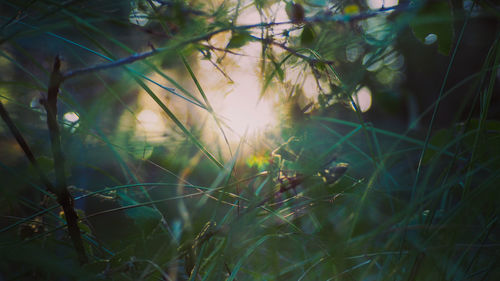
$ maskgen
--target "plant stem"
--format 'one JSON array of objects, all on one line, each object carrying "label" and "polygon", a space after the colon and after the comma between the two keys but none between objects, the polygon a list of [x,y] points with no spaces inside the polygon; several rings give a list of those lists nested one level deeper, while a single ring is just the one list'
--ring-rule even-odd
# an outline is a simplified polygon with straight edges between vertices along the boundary
[{"label": "plant stem", "polygon": [[72,197],[68,190],[65,175],[63,151],[62,153],[59,126],[57,122],[57,97],[63,77],[60,71],[61,62],[59,56],[56,56],[49,82],[47,100],[43,102],[43,104],[47,112],[47,123],[50,137],[51,145],[54,161],[54,165],[56,177],[56,186],[55,191],[58,202],[62,207],[64,212],[68,227],[69,234],[77,253],[80,264],[86,264],[88,261],[83,245],[82,239],[78,225],[78,217],[74,208],[74,202]]},{"label": "plant stem", "polygon": [[35,157],[27,143],[21,133],[15,125],[5,108],[0,100],[0,115],[3,120],[4,121],[15,138],[17,142],[22,149],[25,155],[28,159],[34,168],[40,179],[46,188],[46,189],[54,193],[55,188],[45,175],[41,169]]}]

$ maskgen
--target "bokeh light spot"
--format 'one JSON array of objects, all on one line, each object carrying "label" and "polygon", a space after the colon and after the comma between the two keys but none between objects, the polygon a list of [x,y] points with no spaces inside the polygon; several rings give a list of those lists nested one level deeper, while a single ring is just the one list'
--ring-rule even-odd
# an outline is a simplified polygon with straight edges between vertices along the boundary
[{"label": "bokeh light spot", "polygon": [[65,113],[63,117],[65,121],[72,123],[74,123],[78,121],[79,120],[79,116],[74,112],[69,112]]},{"label": "bokeh light spot", "polygon": [[430,45],[436,42],[438,38],[436,34],[432,34],[432,33],[426,36],[424,40],[424,44],[429,45]]},{"label": "bokeh light spot", "polygon": [[259,101],[258,98],[259,91],[255,88],[253,92],[243,84],[238,86],[236,91],[228,95],[224,101],[224,106],[221,110],[220,113],[230,128],[236,133],[241,136],[245,134],[245,132],[249,135],[253,135],[263,130],[275,120],[271,104],[263,100]]},{"label": "bokeh light spot", "polygon": [[399,0],[367,0],[367,3],[370,9],[376,9],[392,7],[398,5]]},{"label": "bokeh light spot", "polygon": [[136,133],[139,136],[143,136],[150,141],[154,142],[158,142],[163,140],[162,135],[165,133],[166,127],[159,113],[149,109],[143,109],[137,116],[138,125]]},{"label": "bokeh light spot", "polygon": [[[365,112],[369,110],[371,106],[372,102],[372,97],[371,90],[367,87],[363,87],[357,91],[353,96],[353,99],[356,105],[361,111],[361,112]],[[351,106],[354,111],[355,109],[353,105],[352,104]]]}]

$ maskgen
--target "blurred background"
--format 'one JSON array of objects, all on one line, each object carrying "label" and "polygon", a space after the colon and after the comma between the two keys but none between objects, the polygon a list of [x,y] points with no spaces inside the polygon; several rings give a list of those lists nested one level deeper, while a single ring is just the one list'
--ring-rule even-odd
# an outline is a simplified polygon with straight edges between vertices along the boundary
[{"label": "blurred background", "polygon": [[[223,262],[213,259],[220,273],[214,278],[235,276],[226,268],[237,266],[247,238],[298,230],[322,241],[308,253],[317,258],[307,262],[309,265],[325,257],[319,253],[341,249],[347,256],[379,249],[417,253],[401,263],[382,259],[352,280],[379,280],[380,276],[391,276],[387,268],[403,268],[397,280],[412,280],[415,265],[424,259],[418,253],[419,245],[438,245],[449,238],[449,232],[432,232],[430,224],[458,220],[459,213],[455,208],[463,199],[464,186],[482,186],[482,179],[493,179],[498,165],[498,118],[500,118],[498,72],[499,5],[489,1],[0,1],[0,100],[32,149],[44,172],[53,181],[54,165],[46,126],[46,114],[40,100],[44,98],[55,56],[62,56],[63,72],[109,63],[135,54],[154,51],[158,53],[140,61],[100,71],[77,75],[63,82],[57,105],[67,180],[81,216],[103,213],[81,221],[88,251],[95,261],[100,261],[97,271],[103,272],[130,262],[130,256],[156,260],[160,248],[167,252],[158,263],[172,280],[187,280],[196,263],[207,276],[211,276],[208,265],[195,260],[200,251],[194,246],[205,230],[217,221],[213,235],[224,233],[235,246],[224,253],[235,256]],[[53,261],[72,255],[65,234],[56,228],[64,222],[57,211],[48,211],[56,203],[45,191],[5,123],[0,123],[0,232],[4,244],[31,241],[37,246],[29,249],[36,257],[55,249]],[[274,266],[267,267],[255,260],[242,279],[271,277],[297,279],[305,270],[283,272],[281,265],[297,265],[306,251],[298,253],[286,248],[294,239],[272,245],[278,254],[265,253]],[[9,272],[9,263],[2,263],[0,280],[40,280],[70,273],[39,269],[47,264],[6,251],[10,263],[24,264],[17,274]],[[470,217],[464,219],[472,230],[490,231],[490,217],[498,218],[491,189],[480,194],[483,203],[472,204]],[[257,226],[264,215],[257,212],[233,222],[229,220],[263,200],[286,201],[273,206],[280,215]],[[336,267],[318,270],[315,277],[324,280],[355,266],[354,261],[341,260]],[[443,265],[442,276],[431,269],[419,279],[446,276],[453,279],[452,265]],[[413,223],[426,226],[423,232],[401,233],[394,229]],[[153,276],[140,266],[137,272],[116,269],[118,273],[147,279]],[[374,230],[378,225],[400,215],[401,218],[390,230]],[[364,233],[377,232],[373,242],[364,241]],[[471,258],[471,268],[482,267],[482,259]],[[337,210],[326,204],[340,194]],[[487,131],[487,136],[473,138],[474,130]],[[471,270],[459,261],[464,279]],[[194,252],[182,252],[190,240]],[[145,203],[127,211],[114,209]],[[463,233],[466,243],[476,236]],[[319,205],[308,213],[307,203]],[[485,236],[484,241],[497,241],[498,237]],[[212,190],[225,185],[224,194]],[[468,175],[475,168],[479,169],[472,179]],[[498,259],[498,245],[491,249]],[[452,260],[456,253],[451,250],[447,260]],[[314,240],[301,241],[303,248]],[[425,258],[423,268],[433,263]],[[102,196],[87,196],[92,191]]]}]

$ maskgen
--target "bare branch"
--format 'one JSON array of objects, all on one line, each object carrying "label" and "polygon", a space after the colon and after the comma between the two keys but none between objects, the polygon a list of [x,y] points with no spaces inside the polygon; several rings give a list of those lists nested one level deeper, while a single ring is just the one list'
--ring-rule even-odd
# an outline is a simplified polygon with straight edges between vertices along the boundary
[{"label": "bare branch", "polygon": [[296,50],[285,45],[287,44],[277,42],[271,39],[262,38],[251,36],[256,40],[261,41],[265,43],[273,45],[283,49],[295,56],[303,59],[309,62],[310,63],[323,63],[328,65],[332,65],[335,63],[334,61],[318,59],[316,58],[310,57],[306,55],[302,54]]},{"label": "bare branch", "polygon": [[67,73],[62,74],[62,80],[66,80],[75,76],[103,70],[120,66],[133,63],[133,62],[144,59],[159,53],[162,49],[154,49],[147,52],[136,54],[117,60],[107,63],[100,64],[88,67],[66,72]]},{"label": "bare branch", "polygon": [[60,193],[60,189],[67,186],[65,181],[64,162],[63,154],[61,148],[59,126],[57,122],[57,96],[59,92],[59,88],[62,82],[60,70],[60,66],[61,64],[59,56],[56,56],[49,82],[47,99],[42,101],[43,104],[47,112],[47,121],[54,160],[56,175],[56,187],[57,191],[56,194]]},{"label": "bare branch", "polygon": [[63,77],[60,71],[61,62],[59,56],[56,56],[50,78],[47,99],[43,103],[47,112],[47,122],[50,138],[56,174],[56,195],[59,203],[63,209],[67,223],[68,231],[78,256],[79,261],[82,265],[88,262],[88,260],[83,245],[82,239],[78,225],[78,217],[74,208],[74,202],[72,197],[68,190],[65,175],[65,167],[63,154],[61,144],[59,126],[57,122],[57,98],[60,86],[63,80]]},{"label": "bare branch", "polygon": [[0,115],[15,138],[17,142],[22,149],[25,155],[28,159],[35,170],[46,189],[51,192],[56,193],[56,189],[55,188],[43,172],[40,167],[36,159],[29,146],[25,140],[21,133],[15,125],[5,108],[0,100]]},{"label": "bare branch", "polygon": [[[257,28],[267,27],[290,24],[296,24],[292,21],[285,21],[281,22],[265,22],[256,24],[236,26],[233,25],[215,30],[192,38],[166,48],[160,48],[141,53],[134,54],[130,56],[107,63],[100,64],[84,68],[73,70],[62,74],[61,80],[63,81],[76,76],[90,73],[130,64],[139,60],[142,60],[165,51],[168,50],[175,50],[183,47],[183,46],[201,41],[208,40],[213,36],[220,33],[228,31],[245,30]],[[352,22],[361,20],[379,15],[389,11],[400,11],[407,10],[409,6],[408,4],[400,4],[400,5],[382,9],[355,14],[321,15],[304,19],[301,23],[334,22]],[[274,44],[300,57],[294,50],[276,42],[271,42]],[[311,61],[312,60],[304,55],[302,58],[307,59]],[[322,61],[324,63],[328,62]]]}]

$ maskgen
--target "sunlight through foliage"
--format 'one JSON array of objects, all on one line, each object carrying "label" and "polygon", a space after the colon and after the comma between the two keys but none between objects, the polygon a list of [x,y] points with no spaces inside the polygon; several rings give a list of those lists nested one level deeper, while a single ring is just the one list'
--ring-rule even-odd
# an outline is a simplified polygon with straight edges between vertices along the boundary
[{"label": "sunlight through foliage", "polygon": [[0,280],[183,280],[371,280],[500,280],[498,262],[500,146],[500,111],[499,91],[500,37],[498,6],[495,1],[434,0],[430,1],[223,0],[47,1],[0,1],[0,239]]}]

